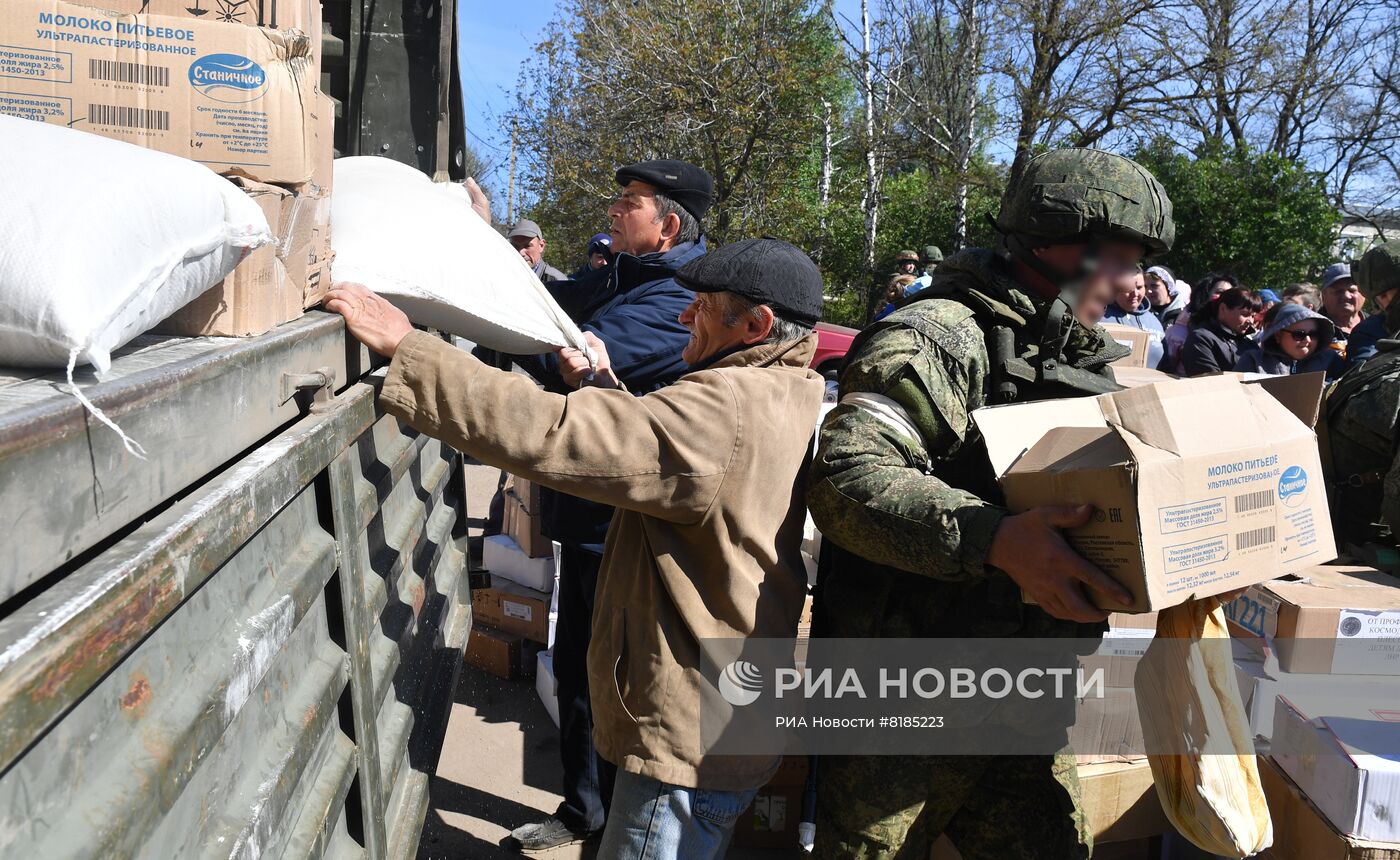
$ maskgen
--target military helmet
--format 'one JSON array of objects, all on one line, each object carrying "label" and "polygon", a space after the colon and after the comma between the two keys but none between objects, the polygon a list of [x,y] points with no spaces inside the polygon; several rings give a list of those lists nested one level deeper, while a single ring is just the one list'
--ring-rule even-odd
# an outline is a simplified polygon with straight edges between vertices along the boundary
[{"label": "military helmet", "polygon": [[1391,240],[1372,247],[1366,252],[1354,269],[1357,284],[1362,293],[1369,299],[1373,299],[1377,296],[1400,286],[1400,240]]},{"label": "military helmet", "polygon": [[917,263],[919,262],[919,256],[915,251],[907,249],[905,250],[901,250],[895,258],[896,262],[900,262],[909,261]]},{"label": "military helmet", "polygon": [[926,262],[941,262],[944,257],[943,253],[939,247],[935,245],[926,245],[923,249],[922,259]]},{"label": "military helmet", "polygon": [[1004,194],[996,224],[1001,232],[1022,237],[1028,244],[1065,242],[1088,236],[1118,239],[1145,244],[1150,255],[1169,251],[1175,234],[1168,194],[1155,177],[1146,169],[1128,158],[1095,149],[1069,148],[1042,153],[1028,161],[1019,177],[1014,177]]}]

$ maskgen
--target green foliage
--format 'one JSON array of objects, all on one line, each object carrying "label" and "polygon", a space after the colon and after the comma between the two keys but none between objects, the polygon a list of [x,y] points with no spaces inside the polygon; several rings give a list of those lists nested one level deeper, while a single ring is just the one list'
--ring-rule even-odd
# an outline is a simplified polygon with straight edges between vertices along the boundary
[{"label": "green foliage", "polygon": [[1251,288],[1277,288],[1287,283],[1306,280],[1330,261],[1338,216],[1326,196],[1321,177],[1307,170],[1303,164],[1272,153],[1208,144],[1192,155],[1178,152],[1169,140],[1160,139],[1138,150],[1133,157],[1156,174],[1172,199],[1176,231],[1175,247],[1162,261],[1179,277],[1193,281],[1215,270],[1230,272]]}]

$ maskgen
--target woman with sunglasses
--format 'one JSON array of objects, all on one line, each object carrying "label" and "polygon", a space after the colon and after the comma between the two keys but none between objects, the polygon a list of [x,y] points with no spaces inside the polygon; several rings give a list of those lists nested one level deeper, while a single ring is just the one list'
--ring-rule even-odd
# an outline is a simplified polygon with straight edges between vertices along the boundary
[{"label": "woman with sunglasses", "polygon": [[1283,375],[1323,371],[1329,381],[1343,373],[1347,364],[1340,354],[1328,347],[1334,335],[1334,322],[1300,304],[1285,302],[1269,309],[1265,316],[1264,327],[1258,338],[1261,349],[1241,354],[1234,367],[1236,371]]}]

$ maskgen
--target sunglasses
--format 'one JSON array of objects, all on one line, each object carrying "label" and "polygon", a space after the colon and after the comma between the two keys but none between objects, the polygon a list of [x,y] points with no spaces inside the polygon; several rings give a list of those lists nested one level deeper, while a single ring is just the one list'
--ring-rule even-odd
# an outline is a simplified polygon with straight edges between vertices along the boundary
[{"label": "sunglasses", "polygon": [[1296,343],[1302,343],[1310,339],[1316,340],[1320,339],[1320,332],[1315,328],[1307,328],[1309,329],[1298,330],[1286,329],[1285,331]]}]

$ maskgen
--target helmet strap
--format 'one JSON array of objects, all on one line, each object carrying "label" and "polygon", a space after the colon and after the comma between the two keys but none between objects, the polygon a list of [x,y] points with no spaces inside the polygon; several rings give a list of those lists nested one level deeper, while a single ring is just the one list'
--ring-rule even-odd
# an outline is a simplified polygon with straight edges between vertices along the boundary
[{"label": "helmet strap", "polygon": [[1067,275],[1056,270],[1034,253],[1032,246],[1020,235],[1001,233],[1000,249],[1005,258],[1018,260],[1057,288],[1059,293],[1047,309],[1040,346],[1041,358],[1057,359],[1062,353],[1076,321],[1075,312],[1084,282],[1098,269],[1099,239],[1095,236],[1086,237],[1086,250],[1074,272]]}]

